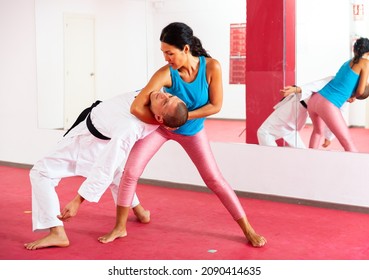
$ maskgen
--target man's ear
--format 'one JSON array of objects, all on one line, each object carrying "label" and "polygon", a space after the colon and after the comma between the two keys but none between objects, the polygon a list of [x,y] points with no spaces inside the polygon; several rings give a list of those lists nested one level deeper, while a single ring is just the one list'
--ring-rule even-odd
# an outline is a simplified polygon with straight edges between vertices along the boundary
[{"label": "man's ear", "polygon": [[159,115],[154,115],[156,120],[161,124],[164,122],[163,117]]}]

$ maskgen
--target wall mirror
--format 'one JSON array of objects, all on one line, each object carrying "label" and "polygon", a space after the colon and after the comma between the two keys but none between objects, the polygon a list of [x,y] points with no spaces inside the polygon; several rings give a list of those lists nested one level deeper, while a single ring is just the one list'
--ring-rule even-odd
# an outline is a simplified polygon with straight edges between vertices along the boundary
[{"label": "wall mirror", "polygon": [[[184,21],[190,25],[205,47],[222,64],[224,88],[224,103],[222,111],[211,119],[219,121],[221,126],[230,129],[209,138],[215,141],[222,141],[221,135],[232,135],[224,141],[245,142],[244,130],[246,126],[245,95],[247,85],[237,80],[237,69],[242,69],[243,54],[231,53],[237,46],[237,36],[232,37],[236,28],[246,23],[246,0],[109,0],[105,1],[93,0],[35,0],[36,26],[38,97],[38,123],[40,128],[49,129],[64,129],[70,126],[78,112],[90,105],[92,100],[108,98],[120,93],[138,89],[144,85],[155,70],[165,63],[161,53],[158,39],[161,29],[170,21]],[[336,1],[332,0],[296,0],[296,83],[302,84],[335,74],[342,62],[350,58],[352,40],[355,35],[369,37],[369,23],[367,14],[354,16],[353,9],[353,0]],[[346,117],[350,126],[366,129],[368,125],[368,106],[366,101],[360,101],[352,105]],[[357,7],[369,7],[368,0],[361,0]],[[91,62],[85,65],[79,61],[87,61]]]},{"label": "wall mirror", "polygon": [[[369,6],[369,1],[365,0],[353,0],[337,1],[331,0],[315,1],[310,1],[296,0],[296,83],[300,85],[329,76],[335,75],[342,63],[353,57],[352,46],[356,39],[360,37],[369,37],[369,18],[367,13],[365,13]],[[350,127],[354,140],[358,147],[360,152],[369,153],[369,147],[365,147],[362,143],[368,143],[369,137],[369,104],[367,99],[362,101],[358,100],[346,107],[348,107],[343,113],[346,122]],[[344,150],[335,138],[336,147],[340,150]],[[314,17],[307,15],[313,13]],[[306,129],[301,132],[306,133]],[[307,130],[310,134],[311,129]]]}]

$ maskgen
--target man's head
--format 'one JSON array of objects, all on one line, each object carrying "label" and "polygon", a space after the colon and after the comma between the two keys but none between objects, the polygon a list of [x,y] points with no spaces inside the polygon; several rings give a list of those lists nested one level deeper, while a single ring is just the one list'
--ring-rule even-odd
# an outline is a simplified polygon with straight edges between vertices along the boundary
[{"label": "man's head", "polygon": [[155,91],[150,94],[150,108],[156,119],[160,123],[168,127],[174,128],[179,127],[187,121],[188,117],[188,110],[186,105],[181,99],[176,96],[166,93],[158,91]]}]

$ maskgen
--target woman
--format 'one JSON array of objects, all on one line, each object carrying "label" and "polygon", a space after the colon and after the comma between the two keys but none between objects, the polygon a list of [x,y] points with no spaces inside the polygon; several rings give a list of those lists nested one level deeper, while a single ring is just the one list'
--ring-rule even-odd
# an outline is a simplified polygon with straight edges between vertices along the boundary
[{"label": "woman", "polygon": [[308,103],[308,111],[313,124],[313,130],[309,144],[309,148],[318,148],[323,134],[324,122],[327,126],[337,138],[345,151],[358,152],[352,140],[347,126],[339,108],[348,100],[352,98],[362,99],[368,81],[369,69],[369,61],[367,58],[369,55],[369,40],[366,38],[358,38],[354,45],[354,57],[350,60],[345,62],[338,71],[334,79],[318,92],[313,94]]},{"label": "woman", "polygon": [[[205,183],[218,197],[240,226],[248,241],[255,247],[261,247],[265,245],[266,239],[256,233],[247,220],[245,213],[235,193],[222,176],[215,161],[205,132],[203,128],[205,117],[220,112],[223,96],[221,67],[218,61],[212,58],[203,48],[199,39],[193,35],[192,29],[184,23],[174,22],[163,29],[160,37],[161,49],[168,64],[159,69],[152,77],[148,83],[137,97],[131,107],[131,112],[142,121],[150,123],[156,123],[148,109],[150,92],[164,87],[165,91],[182,99],[186,104],[189,110],[188,121],[182,126],[175,130],[159,129],[142,141],[138,141],[131,151],[125,167],[120,186],[117,210],[116,224],[113,230],[107,234],[99,238],[99,242],[106,243],[126,235],[126,223],[131,202],[137,186],[137,182],[148,162],[165,142],[169,140],[175,140],[183,147],[196,166]],[[168,102],[172,95],[164,95],[150,102]]]}]

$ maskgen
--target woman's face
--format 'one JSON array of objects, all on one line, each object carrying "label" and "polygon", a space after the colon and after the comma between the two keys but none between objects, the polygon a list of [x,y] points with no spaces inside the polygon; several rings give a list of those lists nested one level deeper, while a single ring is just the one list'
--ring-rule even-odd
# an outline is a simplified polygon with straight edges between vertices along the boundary
[{"label": "woman's face", "polygon": [[163,42],[161,42],[161,50],[163,53],[165,59],[172,68],[177,70],[183,66],[187,58],[186,53],[184,50],[180,50],[174,46],[168,44]]}]

